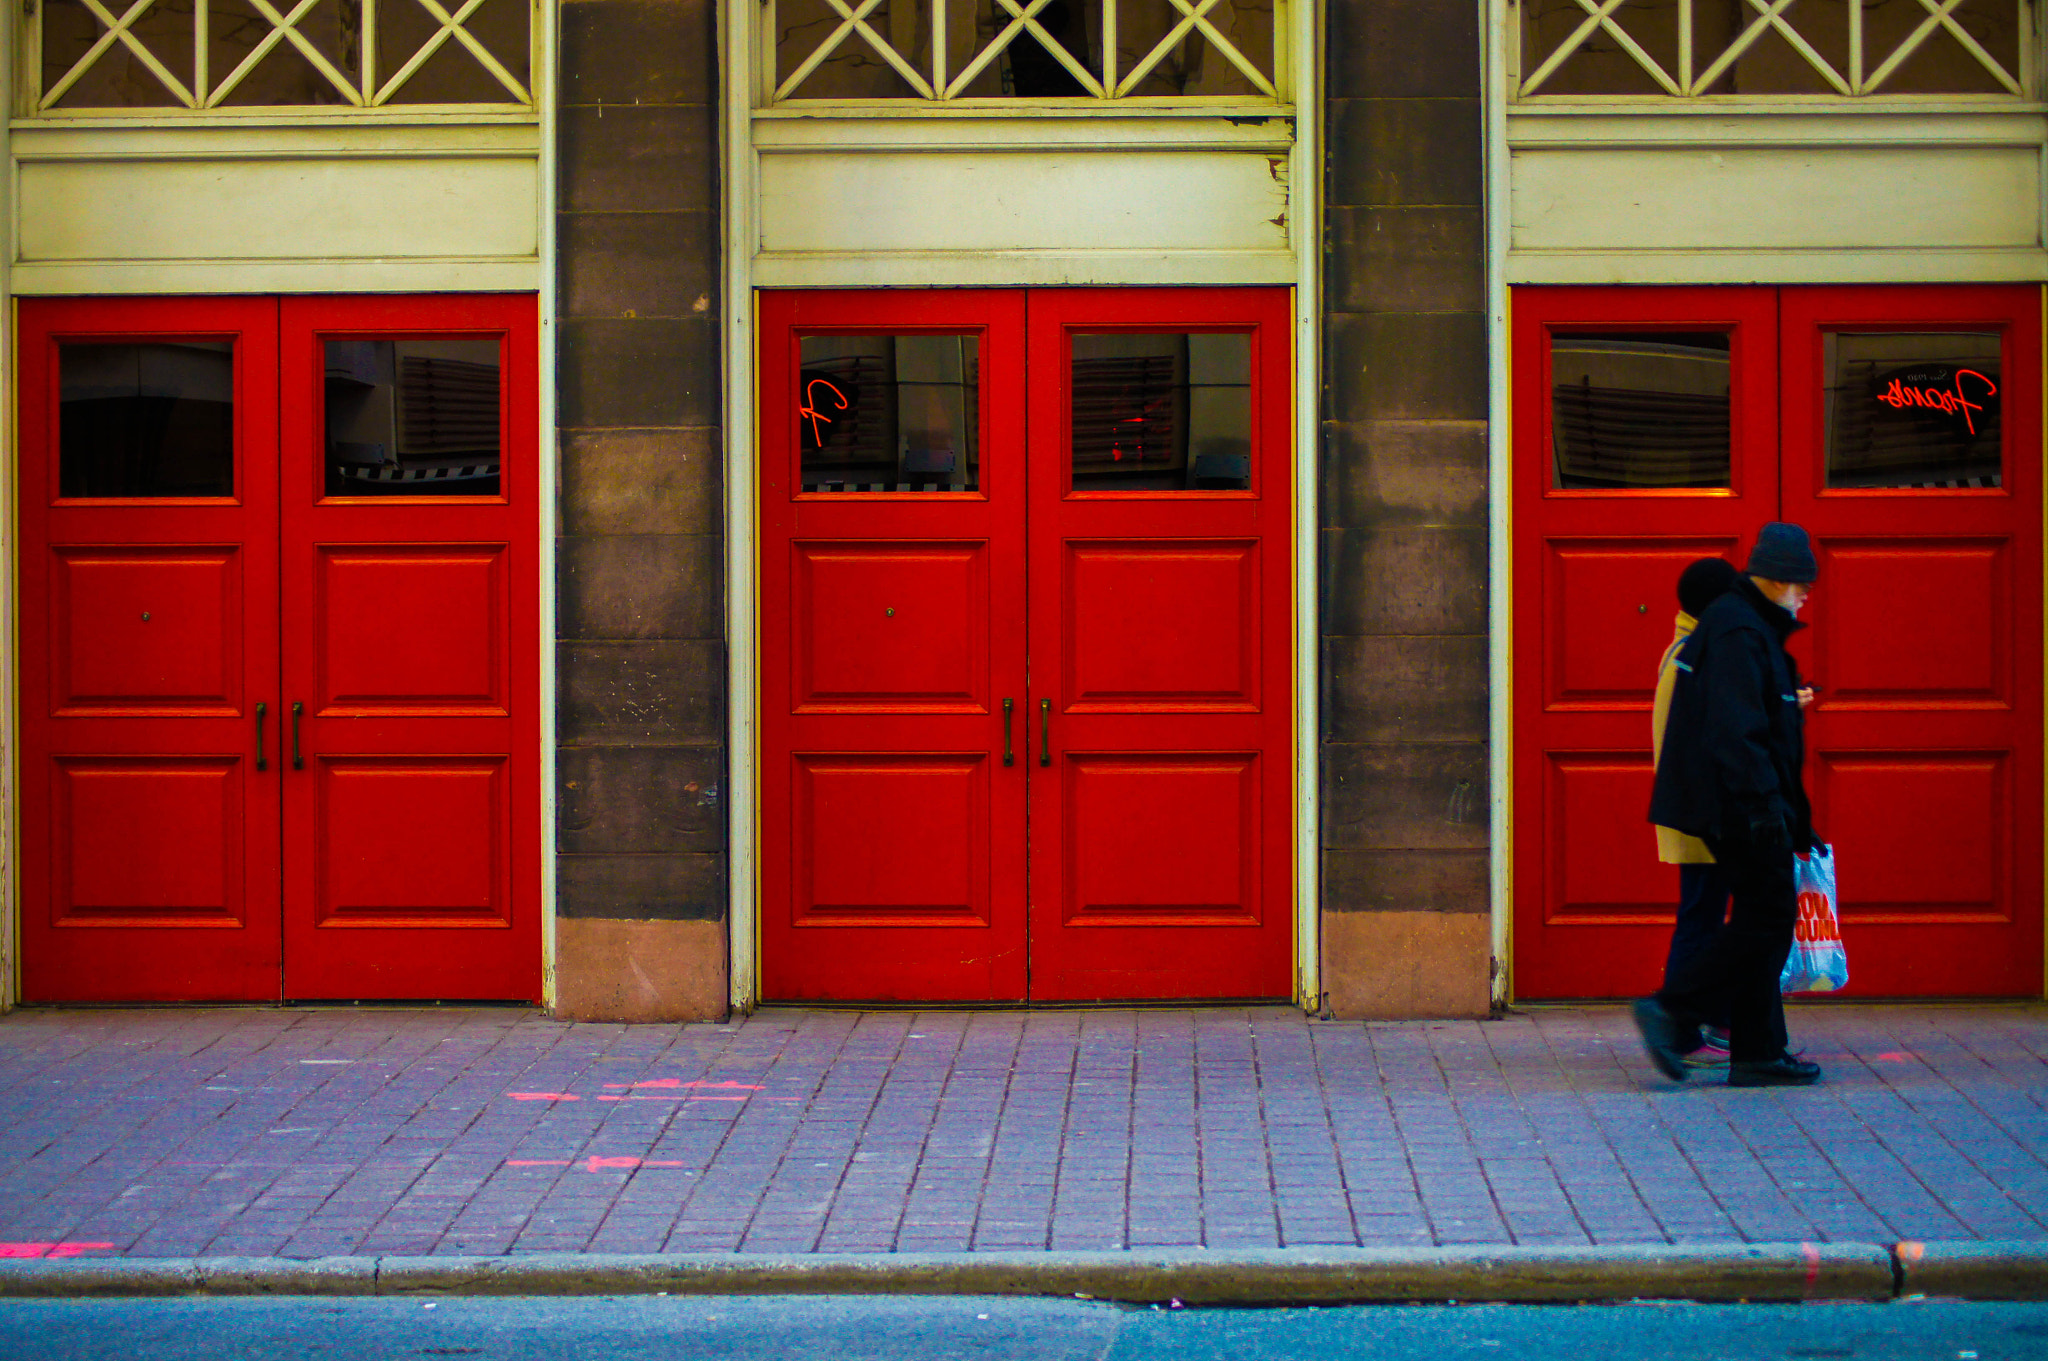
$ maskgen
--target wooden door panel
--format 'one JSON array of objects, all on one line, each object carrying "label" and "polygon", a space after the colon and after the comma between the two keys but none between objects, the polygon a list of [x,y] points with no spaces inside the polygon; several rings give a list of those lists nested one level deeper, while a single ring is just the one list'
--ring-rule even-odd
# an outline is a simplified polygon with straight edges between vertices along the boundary
[{"label": "wooden door panel", "polygon": [[1913,922],[1927,917],[2005,923],[2011,922],[2011,762],[2003,753],[1940,751],[1819,751],[1809,766],[1818,804],[1825,809],[1840,865],[1853,865],[1854,898],[1845,897],[1838,910],[1846,929],[1859,924]]},{"label": "wooden door panel", "polygon": [[[1827,621],[1811,647],[1813,676],[1825,679],[1826,709],[1919,707],[1930,704],[2010,707],[2012,700],[2012,546],[2008,540],[1951,538],[1915,541],[1898,537],[1860,541],[1832,536],[1824,542],[1821,568]],[[1912,620],[1909,642],[1901,636],[1902,621]]]},{"label": "wooden door panel", "polygon": [[1645,709],[1653,699],[1655,671],[1643,661],[1659,655],[1672,636],[1671,584],[1688,563],[1705,556],[1733,557],[1737,546],[1732,535],[1635,539],[1554,537],[1547,544],[1543,626],[1546,643],[1546,706],[1550,711]]},{"label": "wooden door panel", "polygon": [[500,756],[322,756],[310,770],[317,787],[314,927],[321,929],[511,927],[515,920],[508,827],[511,811],[508,759]]},{"label": "wooden door panel", "polygon": [[28,1002],[261,1001],[279,997],[277,762],[257,766],[259,703],[271,755],[277,739],[276,303],[271,299],[21,300],[18,315],[21,802],[22,988]]},{"label": "wooden door panel", "polygon": [[1062,576],[1066,711],[1071,713],[1258,712],[1261,705],[1260,541],[1256,540],[1075,540],[1067,541]]},{"label": "wooden door panel", "polygon": [[791,927],[988,928],[991,924],[989,761],[983,754],[794,754],[796,796],[789,851],[798,886],[790,907]]},{"label": "wooden door panel", "polygon": [[49,658],[52,711],[56,717],[114,716],[233,716],[244,708],[242,551],[239,545],[67,546],[52,548]]},{"label": "wooden door panel", "polygon": [[1065,928],[1134,927],[1258,927],[1269,909],[1261,874],[1265,832],[1261,809],[1261,753],[1088,752],[1068,750],[1061,776],[1065,891],[1059,918]]},{"label": "wooden door panel", "polygon": [[[535,299],[521,294],[286,299],[281,312],[283,673],[286,704],[302,703],[296,750],[304,763],[283,780],[285,995],[297,999],[538,999],[541,986],[541,831],[539,819],[538,333]],[[420,409],[379,428],[365,413],[364,390]]]},{"label": "wooden door panel", "polygon": [[509,616],[506,543],[435,544],[317,545],[313,630],[315,684],[310,709],[314,715],[362,717],[427,713],[455,716],[502,717],[509,713],[510,669],[505,623]]},{"label": "wooden door panel", "polygon": [[805,714],[874,712],[988,714],[988,555],[986,543],[841,541],[794,541],[790,612],[793,712]]},{"label": "wooden door panel", "polygon": [[1647,753],[1546,752],[1548,775],[1545,811],[1552,828],[1543,901],[1547,926],[1668,926],[1676,896],[1676,873],[1643,852],[1644,828],[1639,817],[1616,816],[1617,810],[1647,807],[1654,772]]},{"label": "wooden door panel", "polygon": [[242,862],[247,829],[242,764],[234,757],[58,757],[50,765],[57,845],[55,890],[49,905],[49,923],[59,927],[242,928],[250,915]]},{"label": "wooden door panel", "polygon": [[[1031,997],[1044,1001],[1286,997],[1293,991],[1291,541],[1291,300],[1284,289],[1037,291],[1030,297],[1031,847]],[[1193,421],[1204,410],[1229,434],[1199,437]]]}]

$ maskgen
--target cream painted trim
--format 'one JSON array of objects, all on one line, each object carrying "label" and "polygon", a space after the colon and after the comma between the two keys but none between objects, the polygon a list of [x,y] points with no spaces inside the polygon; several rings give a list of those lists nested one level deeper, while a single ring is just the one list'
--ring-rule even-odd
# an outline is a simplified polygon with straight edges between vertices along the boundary
[{"label": "cream painted trim", "polygon": [[1672,112],[1617,113],[1607,110],[1575,110],[1570,116],[1534,115],[1519,107],[1506,114],[1507,143],[1516,149],[1544,147],[1578,150],[1592,149],[1720,146],[1798,148],[1894,146],[2021,147],[2039,144],[2046,107],[2024,106],[1994,112],[1971,109],[1861,110],[1813,109],[1794,114],[1779,111],[1701,115]]},{"label": "cream painted trim", "polygon": [[1624,251],[1612,250],[1510,251],[1506,259],[1508,282],[1515,284],[1874,284],[2035,282],[2048,275],[2048,250],[1992,248],[1910,249],[1785,248],[1781,249]]},{"label": "cream painted trim", "polygon": [[1319,79],[1322,71],[1322,5],[1315,0],[1297,0],[1288,7],[1291,89],[1296,110],[1290,202],[1294,275],[1295,364],[1294,368],[1295,492],[1293,575],[1295,656],[1294,663],[1294,946],[1296,1003],[1311,1014],[1323,1011],[1325,998],[1321,987],[1320,638],[1318,551],[1320,540],[1321,373],[1322,139]]},{"label": "cream painted trim", "polygon": [[15,115],[13,125],[22,131],[71,130],[183,129],[189,131],[260,128],[354,128],[380,126],[427,127],[454,125],[540,125],[538,112],[492,104],[415,106],[362,109],[346,106],[288,108],[267,106],[197,111],[179,109],[71,111],[45,116]]},{"label": "cream painted trim", "polygon": [[1489,879],[1492,1004],[1503,1007],[1513,999],[1513,672],[1511,429],[1509,419],[1509,315],[1508,266],[1511,229],[1509,124],[1505,94],[1508,88],[1508,18],[1506,0],[1476,0],[1480,8],[1486,211],[1486,293],[1489,370],[1488,382],[1489,592],[1488,597],[1490,852]]},{"label": "cream painted trim", "polygon": [[755,110],[753,145],[768,154],[787,150],[861,152],[896,151],[981,153],[1080,149],[1095,152],[1117,150],[1260,151],[1285,154],[1294,140],[1294,107],[1269,104],[1250,111],[1210,108],[1171,111],[1175,116],[1148,109],[1140,115],[1114,104],[1087,109],[1088,116],[1001,117],[994,109],[963,110],[941,106],[909,108],[877,115],[872,108],[793,120],[773,110]]},{"label": "cream painted trim", "polygon": [[[723,391],[725,498],[728,753],[727,757],[729,1002],[735,1011],[750,1012],[759,1000],[758,913],[758,742],[756,524],[754,257],[757,249],[758,161],[754,147],[753,88],[746,80],[727,80],[722,110],[723,194]],[[754,26],[750,8],[740,0],[717,6],[726,72],[752,71]]]},{"label": "cream painted trim", "polygon": [[415,120],[322,121],[314,123],[191,123],[16,120],[11,126],[15,155],[24,160],[112,159],[125,161],[247,159],[285,160],[346,155],[352,159],[386,157],[533,156],[539,153],[543,130],[530,118],[518,121],[450,118],[434,122]]},{"label": "cream painted trim", "polygon": [[[1244,250],[1104,251],[997,250],[924,252],[762,252],[756,260],[752,279],[755,287],[988,286],[1293,285],[1298,282],[1297,252]],[[1300,215],[1297,197],[1289,209]]]},{"label": "cream painted trim", "polygon": [[538,437],[536,444],[541,468],[537,514],[539,597],[539,729],[540,881],[542,1006],[552,1009],[556,1002],[557,816],[557,757],[556,554],[560,452],[556,393],[558,321],[555,123],[559,43],[558,4],[544,3],[535,6],[539,28],[530,82],[539,110],[536,199],[538,258],[531,287],[537,293]]},{"label": "cream painted trim", "polygon": [[539,260],[459,260],[431,259],[412,261],[334,259],[282,261],[225,260],[162,262],[91,261],[13,265],[14,292],[24,295],[99,294],[128,295],[264,293],[288,294],[390,292],[533,292],[542,286],[543,273]]}]

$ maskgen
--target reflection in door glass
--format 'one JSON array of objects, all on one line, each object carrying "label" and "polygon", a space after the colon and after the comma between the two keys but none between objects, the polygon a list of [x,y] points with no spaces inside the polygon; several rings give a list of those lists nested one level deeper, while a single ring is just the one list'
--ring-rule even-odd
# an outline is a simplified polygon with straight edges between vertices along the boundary
[{"label": "reflection in door glass", "polygon": [[59,494],[65,498],[231,497],[234,493],[233,347],[230,341],[186,341],[143,344],[60,343]]},{"label": "reflection in door glass", "polygon": [[1072,403],[1071,487],[1075,490],[1243,491],[1251,487],[1250,335],[1246,333],[1086,333],[1072,335],[1071,399]]},{"label": "reflection in door glass", "polygon": [[1903,488],[1928,489],[1999,488],[2002,480],[2000,335],[1994,332],[1826,333],[1825,337],[1827,486],[1831,488]]},{"label": "reflection in door glass", "polygon": [[498,496],[501,488],[500,345],[496,338],[420,338],[400,340],[349,339],[325,341],[324,495],[329,496]]},{"label": "reflection in door glass", "polygon": [[1725,333],[1631,331],[1612,333],[1554,333],[1551,338],[1553,487],[1561,489],[1656,489],[1721,488],[1730,486],[1730,337]]},{"label": "reflection in door glass", "polygon": [[815,335],[802,337],[800,370],[794,400],[801,459],[801,491],[814,493],[969,492],[979,489],[978,335]]}]

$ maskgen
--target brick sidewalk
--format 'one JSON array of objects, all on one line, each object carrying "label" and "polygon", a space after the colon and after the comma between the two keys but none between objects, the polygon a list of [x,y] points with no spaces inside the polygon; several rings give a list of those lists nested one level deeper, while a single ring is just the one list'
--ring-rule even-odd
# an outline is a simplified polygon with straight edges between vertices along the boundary
[{"label": "brick sidewalk", "polygon": [[473,1009],[22,1011],[0,1020],[0,1255],[273,1256],[560,1251],[764,1252],[1846,1240],[2048,1239],[2048,1007],[1810,1006],[1794,1012],[1795,1041],[1828,1069],[1822,1087],[1782,1092],[1668,1086],[1652,1075],[1622,1008],[1544,1010],[1492,1022],[1315,1022],[1287,1009],[929,1012],[768,1011],[725,1025],[619,1027],[555,1023],[525,1011]]}]

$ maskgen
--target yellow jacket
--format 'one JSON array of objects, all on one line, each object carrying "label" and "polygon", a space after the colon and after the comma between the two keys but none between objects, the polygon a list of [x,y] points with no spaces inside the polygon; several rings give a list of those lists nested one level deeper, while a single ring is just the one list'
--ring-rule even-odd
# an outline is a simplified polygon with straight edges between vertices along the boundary
[{"label": "yellow jacket", "polygon": [[[1694,617],[1682,610],[1676,613],[1674,637],[1660,661],[1654,695],[1652,720],[1653,764],[1659,759],[1677,671],[1676,656],[1696,625]],[[1655,825],[1659,857],[1663,863],[1712,863],[1715,858],[1702,840],[1669,827]]]}]

